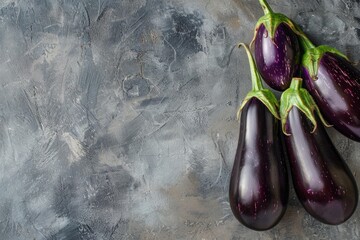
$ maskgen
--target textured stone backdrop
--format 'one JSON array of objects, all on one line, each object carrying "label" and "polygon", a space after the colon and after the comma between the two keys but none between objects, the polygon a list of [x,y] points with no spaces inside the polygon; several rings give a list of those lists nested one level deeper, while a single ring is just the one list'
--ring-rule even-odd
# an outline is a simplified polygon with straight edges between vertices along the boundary
[{"label": "textured stone backdrop", "polygon": [[[0,0],[0,238],[6,240],[59,239],[63,240],[154,239],[360,239],[360,210],[356,211],[352,218],[340,226],[330,226],[319,223],[304,211],[291,189],[289,206],[283,219],[275,228],[264,232],[255,232],[240,225],[233,217],[228,203],[228,184],[236,147],[239,127],[235,117],[238,106],[251,86],[248,64],[244,50],[233,49],[238,41],[250,42],[257,19],[262,15],[261,7],[256,0],[69,0]],[[273,9],[284,13],[298,22],[317,44],[329,44],[344,52],[357,64],[360,59],[360,2],[353,0],[308,1],[290,0],[269,0]],[[348,140],[330,128],[329,133],[360,183],[360,144]]]}]

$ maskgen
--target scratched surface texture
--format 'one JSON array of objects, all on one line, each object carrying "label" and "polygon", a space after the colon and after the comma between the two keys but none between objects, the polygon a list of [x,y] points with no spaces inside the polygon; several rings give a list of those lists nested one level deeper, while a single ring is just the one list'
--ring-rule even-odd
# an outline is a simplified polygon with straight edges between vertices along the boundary
[{"label": "scratched surface texture", "polygon": [[[247,60],[243,51],[233,48],[238,41],[250,42],[255,21],[262,15],[260,5],[254,0],[64,0],[1,0],[0,8],[0,238],[6,240],[40,240],[197,239],[360,239],[360,210],[356,211],[350,220],[339,226],[324,225],[311,218],[301,207],[292,190],[288,209],[282,221],[273,229],[263,232],[256,232],[243,227],[232,216],[228,200],[228,184],[237,142],[239,125],[235,117],[238,106],[251,86]],[[274,10],[285,13],[299,23],[315,43],[329,44],[343,51],[357,64],[360,59],[360,2],[353,0],[310,1],[287,0],[269,0]],[[330,128],[329,132],[360,184],[360,144],[346,139]]]}]

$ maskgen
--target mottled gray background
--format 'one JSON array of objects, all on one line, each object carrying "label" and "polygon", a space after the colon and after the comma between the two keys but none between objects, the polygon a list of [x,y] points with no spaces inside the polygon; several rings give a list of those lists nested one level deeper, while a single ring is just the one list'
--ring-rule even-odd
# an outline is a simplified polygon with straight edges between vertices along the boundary
[{"label": "mottled gray background", "polygon": [[[228,184],[236,147],[239,127],[235,117],[239,103],[250,88],[250,76],[244,51],[232,48],[239,40],[249,43],[256,20],[263,14],[256,0],[170,0],[1,0],[0,11],[0,239],[9,240],[60,239],[64,240],[93,239],[328,239],[360,239],[360,210],[356,211],[352,218],[340,226],[330,226],[322,224],[310,217],[301,207],[292,190],[288,209],[282,221],[273,229],[263,232],[255,232],[240,225],[233,217],[228,203]],[[329,44],[343,51],[357,64],[360,59],[360,2],[353,0],[316,1],[270,0],[273,9],[285,13],[299,23],[315,43]],[[360,144],[348,140],[330,128],[331,136],[360,183]]]}]

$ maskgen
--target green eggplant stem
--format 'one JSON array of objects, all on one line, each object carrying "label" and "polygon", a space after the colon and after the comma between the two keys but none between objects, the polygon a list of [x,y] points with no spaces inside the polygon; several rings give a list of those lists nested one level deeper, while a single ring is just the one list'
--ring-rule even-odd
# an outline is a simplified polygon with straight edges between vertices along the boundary
[{"label": "green eggplant stem", "polygon": [[273,13],[273,11],[269,5],[266,0],[259,0],[261,6],[264,12],[264,15],[271,13]]},{"label": "green eggplant stem", "polygon": [[293,78],[290,85],[290,88],[296,91],[299,91],[302,86],[302,80],[303,82],[302,78]]},{"label": "green eggplant stem", "polygon": [[303,34],[297,34],[298,36],[299,41],[301,46],[302,46],[303,50],[306,51],[309,49],[311,49],[316,47],[302,31],[301,29],[297,27],[297,30]]},{"label": "green eggplant stem", "polygon": [[249,61],[251,76],[252,86],[252,90],[255,91],[259,91],[263,89],[264,89],[261,79],[256,67],[254,60],[250,51],[248,47],[243,43],[239,43],[238,45],[239,49],[241,46],[244,47],[245,50],[247,54]]},{"label": "green eggplant stem", "polygon": [[240,119],[241,109],[245,106],[248,101],[254,97],[260,100],[268,109],[273,115],[275,118],[280,119],[279,112],[279,105],[278,101],[273,93],[268,89],[264,88],[260,75],[256,67],[255,62],[249,49],[246,44],[242,43],[238,43],[238,47],[244,47],[245,50],[247,54],[251,73],[252,89],[246,96],[241,105],[237,113],[237,119]]}]

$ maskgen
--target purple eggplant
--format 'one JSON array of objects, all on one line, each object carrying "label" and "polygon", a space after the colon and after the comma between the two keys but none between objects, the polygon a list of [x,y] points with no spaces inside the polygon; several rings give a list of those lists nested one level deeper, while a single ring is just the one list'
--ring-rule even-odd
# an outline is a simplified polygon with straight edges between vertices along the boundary
[{"label": "purple eggplant", "polygon": [[284,92],[281,97],[280,108],[280,113],[282,121],[282,128],[285,135],[285,145],[287,150],[294,187],[296,193],[301,203],[308,213],[318,220],[324,223],[334,225],[342,223],[351,217],[357,206],[358,198],[358,189],[354,178],[348,167],[332,143],[322,123],[326,123],[313,99],[307,90],[301,87],[302,82],[302,78],[294,78],[289,89]]},{"label": "purple eggplant", "polygon": [[264,16],[260,18],[256,24],[254,38],[253,40],[255,48],[255,59],[258,70],[266,83],[272,88],[279,91],[283,91],[289,87],[292,78],[296,73],[299,67],[300,59],[300,48],[296,33],[297,29],[289,18],[282,14],[278,13],[274,13],[265,0],[259,0],[260,3],[264,11]]},{"label": "purple eggplant", "polygon": [[305,52],[302,61],[302,76],[306,87],[315,100],[326,120],[331,124],[341,133],[347,137],[356,141],[360,141],[360,71],[351,64],[344,55],[335,49],[327,46],[320,46],[316,47],[305,37],[300,37]]},{"label": "purple eggplant", "polygon": [[251,71],[253,88],[248,94],[242,104],[238,113],[238,117],[241,112],[240,123],[240,132],[237,150],[231,175],[229,194],[230,205],[233,213],[240,222],[249,228],[256,230],[266,230],[276,225],[283,215],[286,209],[288,200],[288,181],[286,167],[280,139],[281,133],[278,111],[278,101],[270,90],[263,88],[259,74],[256,69],[254,61],[250,52],[246,45],[241,44],[246,50],[249,59]]}]

